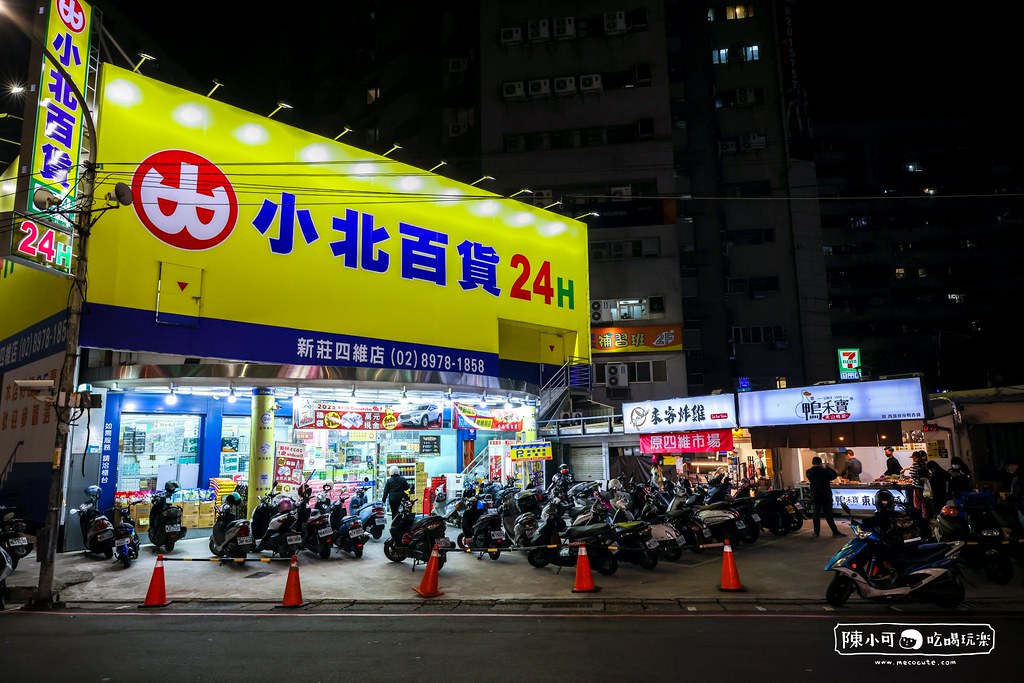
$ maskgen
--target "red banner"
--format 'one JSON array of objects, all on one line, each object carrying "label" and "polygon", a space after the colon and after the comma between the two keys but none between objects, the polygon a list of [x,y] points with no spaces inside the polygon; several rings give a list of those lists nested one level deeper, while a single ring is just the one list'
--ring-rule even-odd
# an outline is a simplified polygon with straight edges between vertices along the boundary
[{"label": "red banner", "polygon": [[720,430],[698,431],[688,432],[644,435],[640,435],[641,452],[645,454],[660,454],[727,451],[733,449],[733,442],[732,429]]}]

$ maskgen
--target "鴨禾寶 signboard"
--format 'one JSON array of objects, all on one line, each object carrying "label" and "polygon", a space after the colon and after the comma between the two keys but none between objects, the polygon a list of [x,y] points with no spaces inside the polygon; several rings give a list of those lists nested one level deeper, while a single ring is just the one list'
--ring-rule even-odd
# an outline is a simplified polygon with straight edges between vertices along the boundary
[{"label": "\u9d28\u79be\u5bf6 signboard", "polygon": [[924,399],[920,379],[913,377],[897,379],[855,383],[833,384],[739,393],[739,422],[744,427],[773,426],[920,419],[924,419]]}]

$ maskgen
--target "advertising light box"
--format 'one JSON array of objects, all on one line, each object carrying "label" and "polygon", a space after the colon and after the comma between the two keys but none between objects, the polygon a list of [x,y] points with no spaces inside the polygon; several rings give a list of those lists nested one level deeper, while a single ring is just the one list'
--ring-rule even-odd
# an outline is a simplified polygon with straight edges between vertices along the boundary
[{"label": "advertising light box", "polygon": [[648,433],[693,431],[715,429],[730,429],[737,426],[734,394],[716,394],[711,395],[640,402],[623,404],[624,426],[624,433]]},{"label": "advertising light box", "polygon": [[739,422],[744,427],[772,426],[917,419],[925,418],[923,393],[919,377],[866,382],[822,385],[741,393],[737,394],[739,403]]},{"label": "advertising light box", "polygon": [[130,185],[134,204],[106,214],[90,238],[90,309],[83,321],[82,345],[264,362],[495,374],[501,348],[516,348],[522,361],[537,361],[543,345],[508,339],[509,329],[542,329],[568,340],[564,353],[589,359],[589,296],[586,224],[229,106],[104,63],[102,70],[99,151],[104,170],[95,194],[102,197],[118,181]]}]

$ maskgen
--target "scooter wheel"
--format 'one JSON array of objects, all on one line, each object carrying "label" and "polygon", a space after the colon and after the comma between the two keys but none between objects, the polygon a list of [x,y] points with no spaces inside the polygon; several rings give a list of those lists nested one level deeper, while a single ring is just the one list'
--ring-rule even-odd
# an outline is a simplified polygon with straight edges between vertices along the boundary
[{"label": "scooter wheel", "polygon": [[363,547],[357,547],[356,549],[352,551],[353,555],[356,559],[361,558],[363,555]]},{"label": "scooter wheel", "polygon": [[804,520],[803,516],[798,514],[791,520],[789,529],[792,533],[799,530],[803,527]]},{"label": "scooter wheel", "polygon": [[172,551],[174,549],[176,541],[172,540],[168,540],[165,544],[165,548],[168,553]]},{"label": "scooter wheel", "polygon": [[1004,553],[997,553],[985,556],[984,565],[985,573],[989,580],[996,584],[1005,585],[1012,581],[1014,570],[1012,562],[1008,554]]},{"label": "scooter wheel", "polygon": [[212,555],[218,557],[222,557],[225,555],[221,552],[218,552],[216,549],[215,541],[212,535],[209,540],[209,549]]},{"label": "scooter wheel", "polygon": [[17,569],[18,563],[20,559],[18,555],[13,553],[8,553],[11,560],[11,570],[12,572]]},{"label": "scooter wheel", "polygon": [[501,557],[501,552],[498,550],[490,550],[492,551],[488,551],[488,556],[493,560],[497,560]]},{"label": "scooter wheel", "polygon": [[853,588],[853,581],[848,577],[836,572],[826,591],[825,600],[832,606],[839,607],[846,603],[852,592]]},{"label": "scooter wheel", "polygon": [[658,557],[656,553],[651,551],[642,551],[639,556],[638,563],[642,568],[649,570],[654,569],[658,563]]},{"label": "scooter wheel", "polygon": [[456,542],[457,546],[462,549],[466,550],[470,548],[470,544],[464,533],[460,533],[457,537]]},{"label": "scooter wheel", "polygon": [[107,548],[102,551],[105,558],[106,559],[112,559],[114,555],[114,551],[113,548]]},{"label": "scooter wheel", "polygon": [[951,609],[957,607],[963,602],[965,595],[965,587],[959,575],[954,575],[951,579],[950,591],[934,601],[937,606],[942,608]]},{"label": "scooter wheel", "polygon": [[332,549],[330,545],[325,546],[321,547],[318,554],[320,558],[326,560],[330,558],[331,550]]},{"label": "scooter wheel", "polygon": [[545,555],[543,550],[539,549],[528,551],[527,560],[530,565],[536,568],[541,568],[546,567],[549,563],[549,561]]},{"label": "scooter wheel", "polygon": [[598,572],[605,576],[610,576],[616,573],[619,564],[617,558],[609,553],[596,561],[594,567]]},{"label": "scooter wheel", "polygon": [[756,542],[760,535],[760,527],[751,522],[747,522],[746,527],[740,537],[741,542],[748,544],[752,544]]},{"label": "scooter wheel", "polygon": [[375,525],[371,528],[370,533],[375,540],[379,540],[381,538],[383,530],[380,525]]},{"label": "scooter wheel", "polygon": [[403,562],[406,556],[404,552],[395,547],[394,539],[389,539],[385,541],[383,548],[383,553],[387,559],[393,562]]},{"label": "scooter wheel", "polygon": [[125,568],[129,568],[132,563],[132,559],[130,554],[127,554],[120,557],[119,560],[124,567]]},{"label": "scooter wheel", "polygon": [[682,556],[683,552],[682,548],[670,548],[663,551],[663,556],[665,560],[672,561],[678,561]]},{"label": "scooter wheel", "polygon": [[769,532],[775,536],[780,537],[790,534],[790,528],[773,527],[769,527]]}]

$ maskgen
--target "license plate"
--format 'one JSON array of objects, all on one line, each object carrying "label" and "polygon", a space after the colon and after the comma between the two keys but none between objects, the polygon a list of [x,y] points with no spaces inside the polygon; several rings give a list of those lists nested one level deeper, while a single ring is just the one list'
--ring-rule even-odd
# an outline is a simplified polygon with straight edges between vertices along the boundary
[{"label": "license plate", "polygon": [[760,522],[761,520],[760,516],[756,514],[751,514],[751,519],[755,522]]},{"label": "license plate", "polygon": [[564,547],[559,550],[559,555],[563,557],[568,557],[570,554],[570,548],[568,547]]},{"label": "license plate", "polygon": [[493,530],[489,533],[492,539],[505,539],[505,532],[502,530]]},{"label": "license plate", "polygon": [[437,539],[436,544],[439,548],[447,548],[452,547],[452,541],[445,537]]},{"label": "license plate", "polygon": [[297,535],[291,535],[286,537],[286,542],[290,545],[301,545],[302,541],[301,536]]},{"label": "license plate", "polygon": [[180,524],[170,524],[165,526],[165,532],[171,533],[174,532],[180,532],[181,528]]},{"label": "license plate", "polygon": [[708,529],[706,528],[702,530],[703,534],[706,538],[711,538],[712,536],[712,532]]},{"label": "license plate", "polygon": [[11,538],[9,543],[11,547],[18,546],[27,545],[28,543],[27,537],[23,536],[16,536]]},{"label": "license plate", "polygon": [[795,503],[794,505],[796,509],[798,509],[802,510],[803,508],[803,506],[799,503]]},{"label": "license plate", "polygon": [[375,520],[375,524],[379,526],[381,526],[385,525],[386,521],[384,518],[380,517]]},{"label": "license plate", "polygon": [[904,536],[903,542],[908,544],[911,543],[920,542],[921,538],[918,536]]},{"label": "license plate", "polygon": [[497,508],[491,507],[489,508],[487,508],[487,513],[490,514],[496,514],[497,512]]},{"label": "license plate", "polygon": [[349,532],[349,536],[352,538],[357,538],[362,537],[363,533],[361,528],[357,529],[351,529]]},{"label": "license plate", "polygon": [[96,538],[96,539],[100,541],[107,540],[113,537],[114,533],[110,530],[99,533]]},{"label": "license plate", "polygon": [[652,549],[657,548],[659,544],[657,540],[653,539],[649,539],[646,543],[647,548]]},{"label": "license plate", "polygon": [[685,545],[686,542],[685,539],[681,536],[674,539],[678,546],[679,545]]},{"label": "license plate", "polygon": [[235,542],[239,545],[251,545],[255,542],[252,536],[244,536],[242,537],[237,537]]},{"label": "license plate", "polygon": [[331,535],[332,529],[328,527],[317,530],[318,536],[322,538]]},{"label": "license plate", "polygon": [[795,511],[795,507],[791,505],[786,505],[786,510],[790,513],[794,513]]},{"label": "license plate", "polygon": [[127,537],[122,538],[115,539],[115,547],[119,547],[127,545],[130,543],[131,539]]},{"label": "license plate", "polygon": [[744,529],[746,525],[745,524],[742,520],[736,520],[735,524],[738,529]]}]

